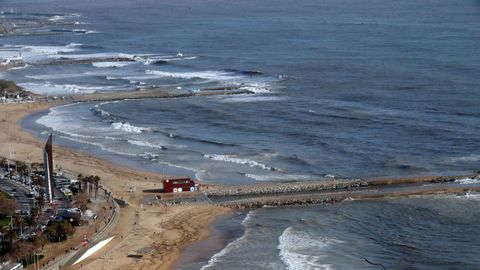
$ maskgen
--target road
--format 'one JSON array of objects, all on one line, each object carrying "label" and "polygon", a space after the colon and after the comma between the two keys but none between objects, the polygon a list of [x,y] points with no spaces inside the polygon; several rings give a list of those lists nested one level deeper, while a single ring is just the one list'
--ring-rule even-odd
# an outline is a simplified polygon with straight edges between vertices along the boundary
[{"label": "road", "polygon": [[30,210],[32,209],[35,201],[33,197],[30,194],[30,190],[21,184],[9,179],[1,177],[0,180],[0,189],[9,194],[12,195],[19,206],[22,214],[28,215]]},{"label": "road", "polygon": [[100,241],[110,237],[113,230],[118,222],[120,215],[120,208],[118,204],[112,199],[113,209],[112,215],[109,223],[108,223],[95,235],[90,239],[89,245],[86,249],[81,245],[77,246],[75,250],[67,254],[62,257],[58,257],[55,262],[40,269],[43,270],[54,270],[62,268],[66,266],[70,266],[88,250],[88,248],[93,246]]}]

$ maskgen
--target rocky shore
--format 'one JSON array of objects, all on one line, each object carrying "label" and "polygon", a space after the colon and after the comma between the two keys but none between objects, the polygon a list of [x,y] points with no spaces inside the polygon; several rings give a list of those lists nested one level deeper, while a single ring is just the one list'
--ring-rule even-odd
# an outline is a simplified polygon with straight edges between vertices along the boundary
[{"label": "rocky shore", "polygon": [[[441,176],[362,180],[363,179],[341,179],[318,181],[297,181],[278,183],[265,183],[253,185],[231,186],[202,186],[203,193],[215,204],[237,209],[284,206],[318,204],[339,202],[348,199],[373,199],[377,198],[440,194],[464,194],[468,192],[480,192],[480,175],[469,175],[467,176]],[[461,179],[477,179],[477,182],[464,186],[455,181]]]},{"label": "rocky shore", "polygon": [[332,203],[337,203],[349,199],[353,200],[366,199],[377,199],[427,195],[437,195],[441,194],[446,195],[463,195],[469,192],[480,192],[480,186],[475,187],[466,187],[438,188],[423,190],[415,190],[415,189],[399,191],[388,191],[374,190],[350,192],[345,192],[322,194],[291,196],[286,197],[286,196],[262,197],[254,200],[250,199],[227,202],[221,205],[224,206],[235,209],[249,209],[267,207],[296,206]]},{"label": "rocky shore", "polygon": [[269,183],[250,185],[228,186],[209,186],[203,189],[204,193],[210,198],[231,196],[245,196],[268,195],[291,193],[306,193],[330,190],[354,188],[366,186],[369,184],[365,180],[355,179],[337,179],[339,180],[321,181],[298,181],[275,183]]}]

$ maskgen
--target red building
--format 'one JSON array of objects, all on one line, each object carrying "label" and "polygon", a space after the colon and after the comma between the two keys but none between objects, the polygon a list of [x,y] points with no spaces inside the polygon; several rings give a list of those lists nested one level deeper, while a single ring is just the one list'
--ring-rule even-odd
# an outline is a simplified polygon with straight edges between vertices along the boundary
[{"label": "red building", "polygon": [[189,178],[178,178],[174,179],[167,179],[163,180],[163,184],[164,192],[167,193],[189,192],[193,192],[197,190],[197,186],[193,180]]}]

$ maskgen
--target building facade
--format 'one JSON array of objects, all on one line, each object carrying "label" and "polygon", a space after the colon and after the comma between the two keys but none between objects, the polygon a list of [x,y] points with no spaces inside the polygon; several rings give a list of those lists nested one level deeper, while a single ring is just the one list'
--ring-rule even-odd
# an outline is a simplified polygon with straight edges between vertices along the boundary
[{"label": "building facade", "polygon": [[44,172],[45,188],[45,192],[46,198],[50,204],[54,201],[54,192],[55,184],[54,186],[53,167],[54,169],[53,162],[53,150],[52,135],[50,134],[44,148],[43,154],[44,160]]},{"label": "building facade", "polygon": [[197,190],[197,186],[193,180],[189,178],[179,178],[177,179],[167,179],[163,180],[163,184],[164,192],[167,193],[174,193],[189,192],[193,192]]}]

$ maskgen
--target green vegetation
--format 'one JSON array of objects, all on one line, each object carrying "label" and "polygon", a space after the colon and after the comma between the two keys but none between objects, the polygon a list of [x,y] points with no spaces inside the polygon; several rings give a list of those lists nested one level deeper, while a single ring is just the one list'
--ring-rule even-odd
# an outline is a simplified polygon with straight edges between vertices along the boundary
[{"label": "green vegetation", "polygon": [[0,89],[2,92],[0,93],[4,94],[4,91],[15,92],[19,91],[23,91],[23,89],[15,84],[15,82],[6,80],[0,79]]},{"label": "green vegetation", "polygon": [[21,87],[18,86],[15,82],[6,80],[0,79],[0,96],[5,96],[9,94],[18,94],[23,97],[26,96],[31,94]]},{"label": "green vegetation", "polygon": [[10,221],[11,221],[9,217],[8,218],[6,217],[2,218],[0,218],[0,228],[4,228],[9,226],[10,225]]},{"label": "green vegetation", "polygon": [[48,226],[46,232],[47,230],[48,237],[51,242],[54,242],[66,240],[68,236],[69,236],[73,235],[74,231],[74,229],[71,223],[67,221],[63,221],[61,222],[56,222],[49,225]]},{"label": "green vegetation", "polygon": [[11,198],[9,194],[5,192],[0,190],[0,197],[7,199],[10,199]]}]

